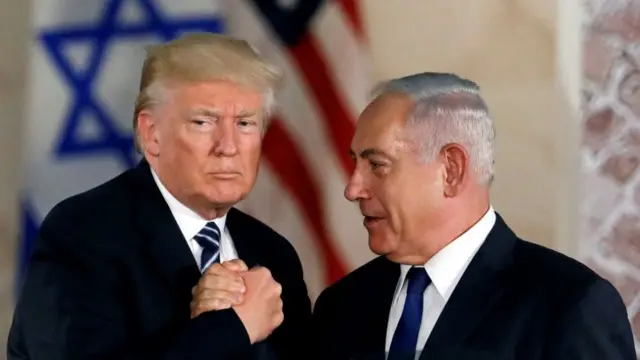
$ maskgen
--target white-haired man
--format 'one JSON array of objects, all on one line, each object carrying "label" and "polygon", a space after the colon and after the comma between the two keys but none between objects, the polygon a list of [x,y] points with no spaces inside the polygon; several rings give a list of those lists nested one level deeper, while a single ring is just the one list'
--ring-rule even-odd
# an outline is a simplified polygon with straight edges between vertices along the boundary
[{"label": "white-haired man", "polygon": [[519,239],[490,205],[490,186],[494,173],[494,128],[486,106],[475,83],[451,74],[423,73],[392,80],[383,84],[359,119],[351,150],[356,167],[345,189],[346,198],[359,204],[367,231],[370,249],[380,256],[356,270],[323,292],[316,302],[313,318],[314,359],[456,359],[512,359],[525,360],[608,359],[631,360],[636,358],[631,330],[624,304],[612,285],[578,262],[553,251]]},{"label": "white-haired man", "polygon": [[[8,339],[8,359],[54,360],[195,359],[301,359],[312,311],[299,259],[289,242],[262,223],[232,207],[251,191],[258,172],[262,138],[281,76],[278,70],[258,55],[247,42],[215,34],[194,34],[150,48],[144,65],[133,124],[144,159],[139,166],[94,189],[68,199],[55,206],[44,220],[33,252]],[[226,303],[219,300],[215,287],[222,283],[242,295]],[[232,272],[219,265],[227,261]]]}]

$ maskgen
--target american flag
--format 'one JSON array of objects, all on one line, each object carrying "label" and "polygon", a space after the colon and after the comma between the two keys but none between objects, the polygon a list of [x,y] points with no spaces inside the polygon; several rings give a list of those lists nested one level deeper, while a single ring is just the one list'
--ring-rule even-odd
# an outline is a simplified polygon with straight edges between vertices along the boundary
[{"label": "american flag", "polygon": [[354,165],[348,153],[358,114],[366,106],[370,83],[369,66],[358,0],[324,1],[317,0],[283,1],[252,0],[248,1],[229,1],[225,15],[227,32],[250,41],[260,52],[285,70],[286,84],[280,98],[281,110],[273,119],[265,137],[263,154],[264,164],[256,188],[241,207],[273,227],[293,242],[302,260],[308,287],[313,298],[327,285],[342,277],[347,272],[371,258],[359,209],[343,197],[344,187]]},{"label": "american flag", "polygon": [[357,0],[327,1],[309,0],[103,0],[32,0],[34,39],[29,67],[29,90],[24,193],[22,204],[22,247],[19,255],[18,284],[28,259],[29,250],[41,220],[55,204],[67,197],[94,187],[137,164],[130,121],[146,45],[171,39],[183,32],[198,31],[224,32],[247,40],[285,71],[286,81],[279,98],[281,106],[265,135],[262,168],[254,191],[238,207],[262,220],[291,241],[301,257],[310,294],[313,300],[325,286],[371,258],[358,209],[343,198],[344,186],[353,167],[348,151],[357,115],[365,106],[370,85],[365,43]]}]

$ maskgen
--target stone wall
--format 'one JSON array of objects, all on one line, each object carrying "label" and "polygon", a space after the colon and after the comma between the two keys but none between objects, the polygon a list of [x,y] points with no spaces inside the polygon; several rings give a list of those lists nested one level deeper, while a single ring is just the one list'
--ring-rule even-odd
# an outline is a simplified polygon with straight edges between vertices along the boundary
[{"label": "stone wall", "polygon": [[592,267],[613,282],[624,298],[636,335],[636,340],[640,339],[640,2],[631,0],[586,0],[585,7],[587,16],[584,31],[583,132],[581,152],[582,162],[582,197],[580,209],[581,221],[581,257]]}]

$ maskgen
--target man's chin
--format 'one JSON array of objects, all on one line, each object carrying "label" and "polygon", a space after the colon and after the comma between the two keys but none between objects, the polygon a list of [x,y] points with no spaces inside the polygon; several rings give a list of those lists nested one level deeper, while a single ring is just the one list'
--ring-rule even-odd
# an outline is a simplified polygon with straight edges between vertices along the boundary
[{"label": "man's chin", "polygon": [[369,237],[369,247],[372,252],[377,255],[383,256],[387,256],[388,254],[392,252],[392,248],[390,245],[388,240],[383,239],[375,237],[370,234]]},{"label": "man's chin", "polygon": [[202,204],[208,211],[217,214],[217,217],[221,216],[227,213],[227,211],[241,201],[243,197],[236,194],[233,195],[221,196],[221,194],[217,194],[214,196],[208,196],[201,198]]},{"label": "man's chin", "polygon": [[234,205],[239,202],[246,198],[249,192],[245,190],[244,186],[218,186],[210,190],[205,196],[207,200],[211,203],[217,204]]},{"label": "man's chin", "polygon": [[214,206],[217,207],[221,207],[221,208],[225,207],[229,208],[234,206],[238,203],[244,199],[244,197],[238,196],[215,196],[217,197],[212,197],[208,198],[208,202]]}]

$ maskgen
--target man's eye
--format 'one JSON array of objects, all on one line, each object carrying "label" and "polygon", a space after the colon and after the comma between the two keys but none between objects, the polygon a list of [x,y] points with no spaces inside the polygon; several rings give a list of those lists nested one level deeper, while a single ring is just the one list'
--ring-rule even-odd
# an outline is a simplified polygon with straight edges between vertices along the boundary
[{"label": "man's eye", "polygon": [[255,125],[255,122],[248,120],[239,120],[238,123],[240,126],[245,127]]},{"label": "man's eye", "polygon": [[376,162],[370,161],[370,165],[373,171],[374,170],[375,170],[383,166],[384,164]]},{"label": "man's eye", "polygon": [[199,120],[195,119],[197,120],[192,120],[191,122],[196,125],[201,126],[206,124],[207,122],[203,120]]}]

